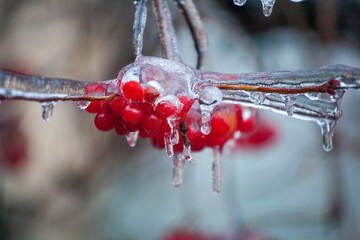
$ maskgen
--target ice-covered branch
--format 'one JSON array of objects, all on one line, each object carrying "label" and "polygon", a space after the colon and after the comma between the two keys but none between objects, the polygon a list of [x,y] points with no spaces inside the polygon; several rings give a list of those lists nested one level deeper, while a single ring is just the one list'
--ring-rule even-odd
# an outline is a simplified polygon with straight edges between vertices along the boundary
[{"label": "ice-covered branch", "polygon": [[200,16],[194,3],[193,0],[176,0],[180,9],[181,9],[189,27],[193,38],[195,43],[195,47],[198,55],[196,69],[200,69],[203,64],[204,58],[205,53],[208,46],[208,43],[206,35]]},{"label": "ice-covered branch", "polygon": [[147,0],[139,0],[136,4],[136,9],[134,18],[133,33],[134,34],[133,38],[133,42],[135,54],[136,57],[140,55],[141,55],[143,47],[143,37],[146,24],[147,16],[147,10],[146,3],[147,5]]},{"label": "ice-covered branch", "polygon": [[166,0],[153,0],[153,8],[156,20],[157,26],[162,47],[163,57],[169,59],[176,61],[181,62],[181,58],[180,53],[178,48],[176,34],[173,26],[171,14],[170,14],[167,2]]}]

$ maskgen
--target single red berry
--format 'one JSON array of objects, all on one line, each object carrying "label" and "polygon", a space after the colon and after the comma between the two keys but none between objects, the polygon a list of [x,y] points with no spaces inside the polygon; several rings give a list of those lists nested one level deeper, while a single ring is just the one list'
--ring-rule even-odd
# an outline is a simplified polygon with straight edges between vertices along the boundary
[{"label": "single red berry", "polygon": [[230,129],[230,127],[229,125],[222,116],[214,114],[213,115],[211,121],[211,127],[212,125],[211,132],[214,136],[221,137],[227,135]]},{"label": "single red berry", "polygon": [[150,113],[154,112],[154,105],[151,103],[144,101],[141,103],[141,105],[143,109],[144,113]]},{"label": "single red berry", "polygon": [[115,122],[115,117],[114,115],[110,113],[103,112],[97,114],[94,119],[94,123],[97,128],[102,131],[108,131],[112,129],[113,129]]},{"label": "single red berry", "polygon": [[194,102],[194,99],[189,98],[186,96],[182,95],[178,95],[178,98],[181,103],[182,103],[182,107],[179,114],[180,118],[180,122],[183,122],[185,120],[187,112],[189,111]]},{"label": "single red berry", "polygon": [[157,131],[152,137],[152,141],[151,141],[153,146],[157,148],[162,149],[165,147],[164,138],[164,133],[160,131]]},{"label": "single red berry", "polygon": [[95,100],[91,102],[86,109],[87,112],[92,113],[97,113],[101,112],[102,108],[102,105],[100,100]]},{"label": "single red berry", "polygon": [[159,102],[156,106],[156,111],[162,118],[166,118],[170,116],[175,114],[177,112],[177,108],[175,104],[175,103],[172,102],[167,100],[166,100]]},{"label": "single red berry", "polygon": [[117,116],[122,116],[122,112],[123,108],[127,105],[127,102],[125,98],[121,96],[119,96],[117,97],[111,101],[111,108],[113,113]]},{"label": "single red berry", "polygon": [[127,105],[123,108],[122,115],[124,122],[128,124],[136,124],[140,123],[143,117],[143,110],[140,105],[132,103]]},{"label": "single red berry", "polygon": [[328,82],[330,86],[340,86],[341,84],[341,82],[340,81],[335,79],[332,79]]},{"label": "single red berry", "polygon": [[114,129],[116,133],[120,135],[124,135],[126,132],[126,130],[124,126],[124,122],[123,122],[122,118],[116,118],[115,121]]},{"label": "single red berry", "polygon": [[258,124],[257,117],[257,113],[256,109],[248,108],[244,109],[243,109],[239,112],[237,112],[237,130],[239,130],[242,132],[247,133],[255,130]]},{"label": "single red berry", "polygon": [[111,103],[105,100],[103,100],[102,102],[101,100],[102,108],[101,112],[113,114],[111,107]]},{"label": "single red berry", "polygon": [[139,82],[134,81],[130,81],[128,82],[127,82],[123,85],[122,90],[124,97],[129,100],[137,102],[142,101],[144,98],[144,93],[143,88]]},{"label": "single red berry", "polygon": [[143,119],[142,124],[142,125],[145,131],[149,132],[153,132],[157,130],[161,127],[162,123],[162,119],[155,113],[154,113],[146,115]]},{"label": "single red berry", "polygon": [[145,101],[150,102],[148,103],[153,103],[157,99],[160,94],[156,88],[151,86],[147,86],[149,87],[145,88],[144,95]]},{"label": "single red berry", "polygon": [[336,95],[336,91],[334,89],[330,88],[328,90],[328,94],[331,95]]}]

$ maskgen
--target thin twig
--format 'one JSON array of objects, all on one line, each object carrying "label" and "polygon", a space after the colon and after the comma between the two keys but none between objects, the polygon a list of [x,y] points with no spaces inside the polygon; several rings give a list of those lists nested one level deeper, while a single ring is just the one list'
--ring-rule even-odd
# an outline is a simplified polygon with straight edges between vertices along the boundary
[{"label": "thin twig", "polygon": [[143,47],[143,37],[146,24],[147,16],[147,10],[146,3],[147,5],[147,0],[139,0],[136,4],[136,9],[134,19],[133,32],[134,36],[133,37],[133,41],[135,56],[137,57],[141,55]]},{"label": "thin twig", "polygon": [[162,52],[164,58],[180,62],[182,61],[180,55],[178,47],[177,42],[176,34],[173,26],[172,19],[166,0],[153,0],[153,10],[155,15],[156,21],[162,47]]},{"label": "thin twig", "polygon": [[176,0],[180,9],[182,9],[183,14],[190,29],[192,36],[194,40],[196,50],[198,55],[196,68],[199,69],[202,67],[206,50],[208,46],[208,42],[206,34],[199,14],[193,0]]}]

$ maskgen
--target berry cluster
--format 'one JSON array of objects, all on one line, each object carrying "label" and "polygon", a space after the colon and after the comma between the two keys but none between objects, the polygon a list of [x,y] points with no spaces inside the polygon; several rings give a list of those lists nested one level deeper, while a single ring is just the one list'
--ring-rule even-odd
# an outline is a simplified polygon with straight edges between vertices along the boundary
[{"label": "berry cluster", "polygon": [[[184,145],[179,126],[179,124],[185,122],[187,130],[187,136],[190,141],[192,151],[200,151],[206,147],[214,148],[218,146],[221,150],[229,140],[236,140],[257,128],[257,111],[249,109],[244,109],[237,105],[227,104],[221,104],[216,106],[213,111],[211,117],[211,123],[212,129],[209,135],[203,134],[201,130],[201,115],[200,110],[195,104],[193,108],[194,99],[184,95],[178,94],[175,98],[162,97],[159,91],[156,87],[149,85],[143,87],[139,82],[135,81],[122,82],[118,81],[117,88],[119,94],[110,101],[104,100],[93,100],[86,109],[89,113],[95,113],[94,123],[97,128],[102,131],[109,131],[114,129],[117,134],[122,135],[126,135],[134,132],[138,132],[140,137],[145,138],[150,138],[154,147],[162,149],[165,148],[167,143],[173,145],[173,152],[180,153],[184,151]],[[87,92],[104,92],[103,86],[96,86],[92,85],[87,88]],[[243,140],[237,142],[243,144]]]}]

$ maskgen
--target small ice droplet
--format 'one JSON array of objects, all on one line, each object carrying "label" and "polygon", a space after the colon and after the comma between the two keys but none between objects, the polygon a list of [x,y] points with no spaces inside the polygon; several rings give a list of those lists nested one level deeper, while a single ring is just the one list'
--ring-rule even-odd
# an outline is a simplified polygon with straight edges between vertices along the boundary
[{"label": "small ice droplet", "polygon": [[220,89],[216,87],[212,86],[201,86],[200,89],[199,96],[200,102],[201,104],[210,105],[218,104],[221,101],[223,97],[223,95]]},{"label": "small ice droplet", "polygon": [[211,115],[214,108],[214,106],[212,105],[206,105],[202,104],[200,105],[201,115],[201,132],[206,135],[208,135],[211,131]]},{"label": "small ice droplet", "polygon": [[182,158],[186,161],[193,161],[193,159],[191,149],[191,145],[186,145],[188,146],[184,146],[184,149],[182,154]]},{"label": "small ice droplet", "polygon": [[185,163],[185,159],[179,154],[175,154],[173,157],[174,166],[173,170],[172,183],[174,187],[180,187],[182,183],[183,173]]},{"label": "small ice droplet", "polygon": [[288,116],[292,116],[294,112],[294,106],[296,99],[296,95],[288,95],[284,97],[285,99],[285,109],[288,115]]},{"label": "small ice droplet", "polygon": [[83,110],[85,109],[90,105],[91,101],[77,101],[75,102],[78,107]]},{"label": "small ice droplet", "polygon": [[243,6],[246,2],[248,0],[235,0],[233,1],[235,5],[239,6]]},{"label": "small ice droplet", "polygon": [[169,117],[167,120],[168,123],[170,127],[170,140],[173,145],[175,145],[179,143],[179,134],[176,128],[177,128],[178,122],[176,118]]},{"label": "small ice droplet", "polygon": [[331,151],[333,147],[333,136],[336,123],[336,121],[334,120],[322,120],[318,122],[319,126],[320,126],[323,140],[323,149],[326,151]]},{"label": "small ice droplet", "polygon": [[250,92],[249,95],[252,102],[257,105],[261,105],[265,100],[266,99],[266,95],[264,93],[258,92]]},{"label": "small ice droplet", "polygon": [[125,136],[129,146],[131,147],[135,147],[136,145],[137,140],[138,138],[139,132],[137,131],[135,132],[129,132],[125,134]]},{"label": "small ice droplet", "polygon": [[270,17],[272,13],[274,5],[276,0],[261,0],[262,3],[263,13],[265,17]]},{"label": "small ice droplet", "polygon": [[165,148],[165,152],[168,157],[172,157],[174,155],[174,151],[172,141],[171,143],[171,138],[170,134],[165,134],[164,137]]},{"label": "small ice droplet", "polygon": [[310,93],[305,93],[305,95],[308,99],[313,100],[318,100],[320,98],[321,94],[322,93],[312,92]]},{"label": "small ice droplet", "polygon": [[213,161],[212,165],[213,179],[213,192],[216,193],[220,193],[221,189],[221,151],[219,146],[215,146],[213,149]]},{"label": "small ice droplet", "polygon": [[55,102],[51,101],[52,102],[45,102],[41,103],[42,109],[42,117],[43,121],[45,121],[46,122],[51,120],[52,115],[54,106],[55,106]]}]

